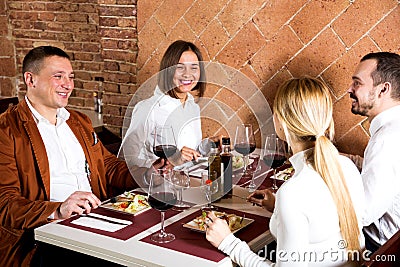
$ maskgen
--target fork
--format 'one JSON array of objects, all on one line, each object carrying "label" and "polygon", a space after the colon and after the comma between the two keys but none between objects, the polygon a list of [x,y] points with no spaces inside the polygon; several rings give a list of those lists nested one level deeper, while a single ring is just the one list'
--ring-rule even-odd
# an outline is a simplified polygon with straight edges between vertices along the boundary
[{"label": "fork", "polygon": [[240,225],[241,225],[245,217],[245,213],[244,213],[240,221]]}]

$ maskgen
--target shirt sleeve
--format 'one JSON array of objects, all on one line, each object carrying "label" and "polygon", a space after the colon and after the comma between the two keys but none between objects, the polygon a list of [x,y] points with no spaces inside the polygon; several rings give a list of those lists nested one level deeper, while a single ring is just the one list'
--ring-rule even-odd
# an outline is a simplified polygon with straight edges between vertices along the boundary
[{"label": "shirt sleeve", "polygon": [[363,222],[364,226],[367,226],[381,218],[390,208],[393,204],[395,197],[399,192],[400,182],[397,164],[399,165],[397,154],[400,148],[396,147],[395,142],[386,141],[383,137],[381,141],[370,141],[366,150],[362,173],[362,177],[364,186],[366,205],[366,213]]},{"label": "shirt sleeve", "polygon": [[242,241],[234,236],[233,234],[230,234],[222,241],[218,248],[220,250],[229,256],[230,256],[231,260],[238,264],[239,266],[246,267],[250,266],[253,267],[263,267],[274,266],[274,264],[267,260],[259,256],[250,249],[246,242]]},{"label": "shirt sleeve", "polygon": [[149,110],[147,110],[146,105],[142,105],[138,104],[135,108],[132,113],[130,124],[122,142],[118,157],[126,161],[128,166],[150,167],[155,159],[148,157],[153,153],[148,153],[147,148],[148,150],[149,145],[147,144],[150,134],[147,130],[155,127],[151,120],[146,120],[145,116],[147,116]]}]

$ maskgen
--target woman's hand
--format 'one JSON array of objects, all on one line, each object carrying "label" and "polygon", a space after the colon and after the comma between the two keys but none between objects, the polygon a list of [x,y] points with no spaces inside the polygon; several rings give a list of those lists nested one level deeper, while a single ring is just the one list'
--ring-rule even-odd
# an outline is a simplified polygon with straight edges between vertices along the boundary
[{"label": "woman's hand", "polygon": [[180,152],[181,154],[181,160],[184,162],[193,161],[191,160],[196,160],[201,156],[199,152],[195,150],[185,146],[183,147],[182,148]]},{"label": "woman's hand", "polygon": [[247,201],[248,201],[262,207],[271,212],[273,212],[275,205],[275,196],[272,191],[271,192],[268,188],[263,190],[257,190],[252,193],[247,197]]},{"label": "woman's hand", "polygon": [[207,214],[207,216],[210,220],[211,221],[207,223],[206,228],[206,238],[213,246],[218,247],[220,244],[231,232],[227,223],[226,220],[218,218],[215,215],[212,211]]}]

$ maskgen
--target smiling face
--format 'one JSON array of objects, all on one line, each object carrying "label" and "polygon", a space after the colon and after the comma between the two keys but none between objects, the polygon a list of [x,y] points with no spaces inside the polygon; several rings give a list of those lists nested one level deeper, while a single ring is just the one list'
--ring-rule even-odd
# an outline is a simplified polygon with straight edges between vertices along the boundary
[{"label": "smiling face", "polygon": [[200,76],[200,67],[198,59],[196,54],[192,51],[184,51],[181,56],[178,64],[177,64],[174,76],[173,81],[176,86],[175,91],[178,96],[182,99],[186,99],[186,94],[192,90],[197,84],[199,80]]},{"label": "smiling face", "polygon": [[38,73],[26,72],[24,74],[25,81],[28,87],[27,96],[34,108],[43,116],[50,120],[48,116],[52,116],[56,114],[58,108],[64,107],[68,104],[68,100],[74,88],[74,75],[71,63],[69,59],[57,56],[52,56],[44,59],[41,68]]},{"label": "smiling face", "polygon": [[374,86],[373,81],[371,74],[376,68],[376,60],[371,59],[360,62],[355,71],[352,78],[352,83],[350,87],[347,92],[348,92],[353,100],[351,109],[352,113],[364,116],[367,116],[372,118],[377,115],[377,111],[376,111],[379,92],[382,86],[381,84]]}]

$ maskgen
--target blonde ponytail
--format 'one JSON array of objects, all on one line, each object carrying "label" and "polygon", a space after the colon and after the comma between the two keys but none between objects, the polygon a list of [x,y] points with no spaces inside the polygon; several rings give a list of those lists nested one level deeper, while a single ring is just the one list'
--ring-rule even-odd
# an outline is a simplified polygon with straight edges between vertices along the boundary
[{"label": "blonde ponytail", "polygon": [[314,159],[313,161],[315,170],[319,173],[328,187],[337,208],[341,233],[343,238],[346,242],[348,252],[360,250],[359,238],[358,233],[360,233],[357,218],[347,185],[343,173],[341,166],[338,160],[339,153],[336,148],[329,139],[324,136],[316,139],[314,153]]},{"label": "blonde ponytail", "polygon": [[332,112],[333,107],[329,90],[323,82],[314,78],[308,77],[297,78],[299,79],[294,78],[287,81],[278,89],[273,106],[273,111],[280,121],[287,129],[291,136],[299,140],[310,144],[314,143],[314,149],[308,151],[306,155],[307,160],[320,175],[329,189],[337,209],[341,234],[345,241],[349,252],[360,249],[359,240],[360,230],[358,224],[357,218],[338,157],[339,153],[331,141],[333,139],[334,131]]}]

